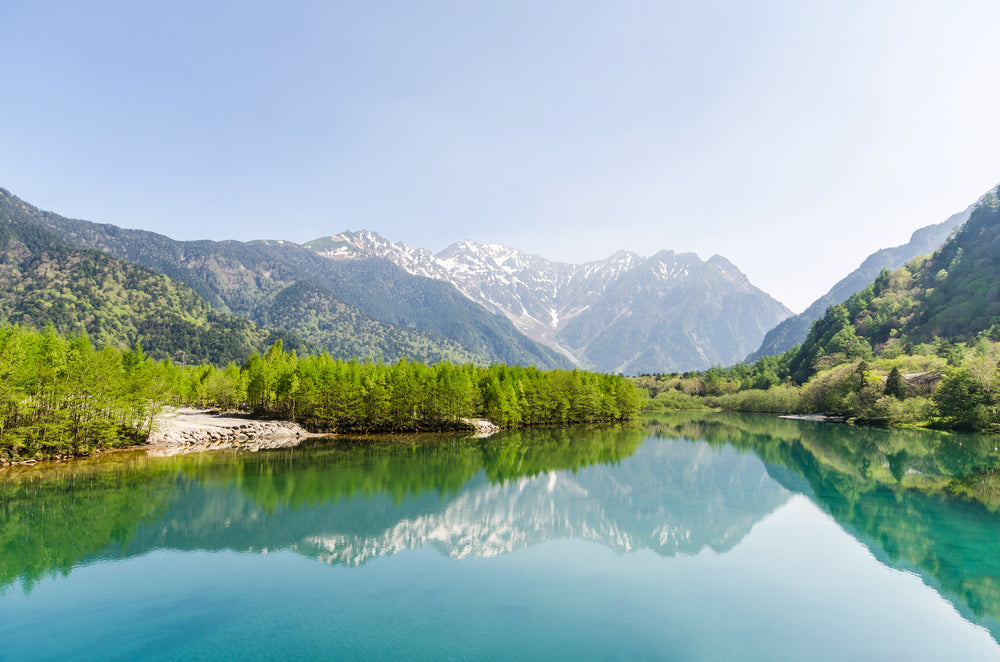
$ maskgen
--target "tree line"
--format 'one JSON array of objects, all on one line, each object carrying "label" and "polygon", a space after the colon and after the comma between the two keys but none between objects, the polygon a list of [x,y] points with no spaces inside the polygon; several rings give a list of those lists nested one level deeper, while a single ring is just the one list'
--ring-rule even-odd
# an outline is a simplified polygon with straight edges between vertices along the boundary
[{"label": "tree line", "polygon": [[393,364],[339,360],[324,354],[300,357],[293,351],[286,352],[279,341],[263,354],[253,354],[241,370],[232,365],[221,371],[210,366],[201,367],[199,402],[229,407],[239,402],[260,415],[296,421],[315,431],[385,432],[434,431],[469,427],[465,419],[483,417],[504,428],[585,423],[603,423],[629,420],[637,414],[640,400],[633,385],[621,377],[578,370],[540,370],[534,367],[440,363],[432,365],[401,360]]},{"label": "tree line", "polygon": [[[846,350],[838,338],[847,336],[841,323],[825,325],[816,322],[809,337],[821,340],[807,373],[801,371],[802,348],[796,347],[777,357],[765,357],[752,364],[739,364],[728,368],[716,367],[700,373],[643,376],[632,380],[648,396],[644,406],[651,409],[702,409],[709,408],[762,413],[817,413],[838,415],[858,423],[895,426],[914,426],[990,432],[1000,431],[1000,326],[993,326],[967,341],[950,341],[938,338],[926,343],[895,343],[858,354]],[[828,315],[825,322],[838,316]]]},{"label": "tree line", "polygon": [[95,449],[125,446],[144,440],[148,434],[159,403],[168,391],[169,364],[149,361],[139,349],[124,351],[111,347],[95,348],[85,334],[68,338],[57,333],[51,324],[42,331],[8,325],[0,327],[0,458],[10,460],[25,457],[85,454]]},{"label": "tree line", "polygon": [[392,364],[340,360],[326,354],[301,356],[294,351],[285,351],[279,340],[263,353],[255,352],[242,364],[187,366],[149,358],[137,343],[131,350],[94,346],[86,335],[63,336],[50,325],[41,331],[15,325],[0,325],[0,461],[83,454],[102,448],[120,447],[145,442],[163,405],[184,404],[248,411],[261,416],[292,420],[316,432],[403,432],[469,429],[468,419],[485,418],[504,428],[587,423],[605,423],[630,420],[636,415],[641,401],[632,383],[620,377],[577,370],[540,370],[534,367],[440,363],[432,365],[401,360]]}]

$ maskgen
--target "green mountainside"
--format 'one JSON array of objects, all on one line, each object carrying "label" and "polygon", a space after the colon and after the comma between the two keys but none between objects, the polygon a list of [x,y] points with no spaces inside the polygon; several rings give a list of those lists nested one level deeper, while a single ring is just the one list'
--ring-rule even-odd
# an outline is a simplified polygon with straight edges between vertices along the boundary
[{"label": "green mountainside", "polygon": [[429,278],[413,275],[388,260],[377,258],[346,261],[329,260],[311,251],[306,251],[322,262],[328,285],[345,301],[364,310],[375,318],[403,326],[424,329],[457,342],[475,353],[506,364],[536,365],[541,368],[570,368],[568,359],[524,335],[505,317],[488,311],[462,294],[452,285]]},{"label": "green mountainside", "polygon": [[418,357],[421,362],[435,363],[446,361],[461,363],[483,363],[484,355],[471,352],[459,344],[434,335],[376,321],[355,308],[346,304],[335,297],[327,290],[307,281],[298,281],[277,293],[268,305],[259,311],[258,318],[262,325],[278,328],[295,328],[303,337],[324,341],[324,350],[334,356],[344,358],[355,357],[365,360],[397,359],[401,357]]},{"label": "green mountainside", "polygon": [[138,341],[153,358],[169,358],[177,362],[243,362],[253,351],[261,351],[280,338],[286,346],[306,349],[292,334],[266,331],[252,322],[213,310],[189,288],[164,276],[97,251],[71,247],[46,229],[12,216],[6,208],[0,206],[0,321],[41,328],[50,323],[62,333],[86,333],[96,344],[126,348]]},{"label": "green mountainside", "polygon": [[964,210],[953,215],[941,223],[920,228],[913,233],[909,242],[903,245],[879,250],[864,260],[861,265],[833,286],[829,292],[815,301],[803,312],[788,318],[768,331],[760,347],[745,359],[749,363],[765,356],[776,356],[804,341],[814,321],[822,317],[827,308],[843,302],[854,293],[860,291],[873,281],[883,269],[896,270],[915,257],[933,252],[943,244],[953,230],[967,221],[976,205],[975,203]]},{"label": "green mountainside", "polygon": [[802,381],[818,369],[843,357],[855,358],[890,349],[940,339],[953,342],[970,340],[977,334],[1000,324],[1000,201],[995,188],[983,197],[972,212],[967,222],[936,253],[916,258],[897,271],[884,270],[869,286],[848,298],[844,303],[832,306],[814,325],[802,346],[792,358],[790,368],[797,381]]},{"label": "green mountainside", "polygon": [[44,226],[72,245],[98,249],[186,283],[217,311],[243,317],[261,325],[283,328],[339,358],[380,358],[391,362],[403,357],[417,361],[490,362],[532,364],[541,367],[566,367],[566,361],[554,352],[524,337],[504,318],[488,313],[446,284],[412,276],[386,261],[374,260],[340,265],[294,243],[282,241],[237,242],[179,241],[154,233],[71,219],[37,209],[0,188],[0,207],[6,215]]}]

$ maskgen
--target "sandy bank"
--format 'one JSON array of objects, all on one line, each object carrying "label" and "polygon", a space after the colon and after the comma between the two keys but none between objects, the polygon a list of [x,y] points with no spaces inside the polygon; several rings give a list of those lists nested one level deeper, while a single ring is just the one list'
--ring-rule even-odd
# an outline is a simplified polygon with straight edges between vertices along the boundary
[{"label": "sandy bank", "polygon": [[256,450],[292,447],[297,445],[303,440],[311,437],[326,436],[308,433],[300,426],[292,422],[262,420],[236,414],[223,414],[215,411],[184,407],[167,409],[157,420],[154,432],[150,435],[147,446],[152,455],[171,455],[187,452],[227,449]]}]

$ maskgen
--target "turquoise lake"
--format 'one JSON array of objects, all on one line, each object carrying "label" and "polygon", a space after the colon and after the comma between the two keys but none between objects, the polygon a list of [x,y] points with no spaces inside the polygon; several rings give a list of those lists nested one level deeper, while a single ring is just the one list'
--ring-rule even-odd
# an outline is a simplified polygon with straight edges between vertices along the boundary
[{"label": "turquoise lake", "polygon": [[0,660],[496,659],[807,660],[1000,660],[1000,516],[991,500],[955,486],[980,484],[1000,464],[999,437],[885,430],[722,414],[661,415],[630,428],[549,430],[507,433],[483,440],[428,436],[375,440],[327,439],[292,449],[255,453],[217,452],[157,459],[138,452],[0,471]]}]

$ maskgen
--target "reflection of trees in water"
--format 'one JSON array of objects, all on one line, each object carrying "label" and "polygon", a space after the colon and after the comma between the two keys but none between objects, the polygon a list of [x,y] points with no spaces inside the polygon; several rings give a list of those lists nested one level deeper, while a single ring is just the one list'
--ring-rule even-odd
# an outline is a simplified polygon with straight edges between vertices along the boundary
[{"label": "reflection of trees in water", "polygon": [[[696,438],[752,451],[771,465],[787,469],[807,482],[811,495],[843,526],[857,533],[880,559],[895,566],[916,568],[929,584],[939,588],[963,614],[980,619],[1000,642],[1000,556],[996,552],[996,542],[1000,537],[1000,516],[996,511],[999,504],[986,489],[973,491],[966,486],[992,473],[1000,463],[996,435],[941,433],[918,430],[863,428],[846,425],[792,421],[770,416],[680,414],[658,417],[650,422],[651,430],[663,438]],[[787,472],[771,467],[772,477],[793,489]]]},{"label": "reflection of trees in water", "polygon": [[596,430],[555,429],[515,433],[497,439],[465,440],[456,438],[404,437],[397,441],[340,440],[315,444],[307,451],[297,449],[250,454],[209,453],[163,458],[147,458],[144,453],[122,453],[72,462],[8,468],[0,476],[0,588],[21,579],[26,589],[43,576],[68,573],[79,562],[96,556],[117,557],[158,547],[152,531],[176,531],[180,549],[226,547],[227,533],[243,528],[245,536],[234,548],[263,548],[254,539],[274,532],[289,545],[298,541],[281,535],[282,519],[268,516],[280,511],[284,515],[340,501],[382,499],[386,516],[405,501],[419,497],[433,505],[458,492],[481,470],[494,481],[512,480],[554,470],[575,470],[597,463],[615,463],[634,452],[646,435],[637,427]]},{"label": "reflection of trees in water", "polygon": [[648,420],[648,429],[656,435],[666,438],[704,439],[712,444],[728,444],[751,450],[767,462],[796,467],[796,453],[804,452],[825,467],[850,480],[841,487],[847,491],[867,491],[880,484],[892,489],[916,490],[924,493],[956,495],[980,501],[993,510],[1000,508],[1000,499],[996,499],[996,485],[991,489],[984,477],[991,476],[1000,463],[997,436],[895,428],[891,429],[789,420],[767,415],[679,413],[653,417]]},{"label": "reflection of trees in water", "polygon": [[[65,547],[65,571],[81,559],[97,556],[117,558],[159,549],[293,549],[336,563],[356,565],[374,557],[428,544],[453,557],[490,556],[554,538],[579,538],[599,542],[622,553],[647,547],[661,554],[694,553],[706,547],[725,552],[745,536],[753,524],[787,499],[787,492],[767,477],[765,466],[753,456],[701,443],[649,444],[639,449],[648,434],[640,427],[601,430],[559,429],[515,432],[483,440],[434,438],[381,441],[340,439],[303,448],[246,455],[231,452],[151,459],[142,464],[108,468],[99,478],[112,489],[97,489],[90,477],[67,476],[50,483],[36,479],[35,492],[48,490],[47,500],[81,496],[96,507],[72,518],[60,517],[46,524],[44,545],[14,550],[21,561],[6,577],[9,582],[23,568],[46,567],[42,547]],[[73,544],[75,531],[102,517],[101,501],[138,504],[149,501],[140,491],[146,483],[159,486],[155,520],[140,508],[122,512],[112,530],[103,530],[85,545]],[[12,518],[30,507],[14,497],[8,506]],[[21,577],[37,575],[34,570],[23,570]]]},{"label": "reflection of trees in water", "polygon": [[164,514],[172,496],[174,472],[170,467],[149,463],[130,453],[117,456],[116,461],[108,462],[101,458],[35,467],[13,467],[0,475],[0,590],[19,578],[27,591],[37,581],[45,576],[68,575],[71,569],[83,559],[107,548],[109,544],[123,545],[141,524],[152,522]]}]

